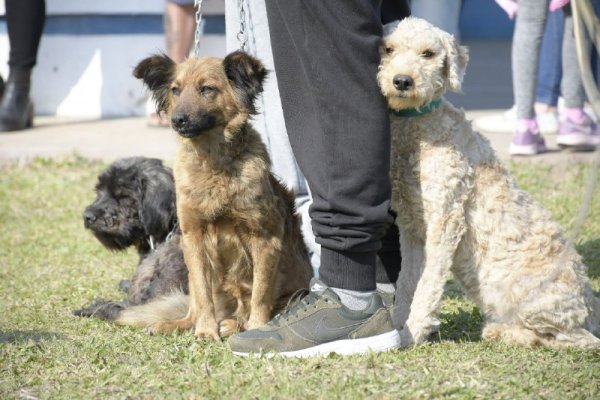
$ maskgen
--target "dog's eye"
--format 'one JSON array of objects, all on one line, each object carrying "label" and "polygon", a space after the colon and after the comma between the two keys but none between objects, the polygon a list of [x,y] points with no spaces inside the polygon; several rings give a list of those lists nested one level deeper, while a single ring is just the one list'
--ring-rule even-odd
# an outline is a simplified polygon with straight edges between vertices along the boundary
[{"label": "dog's eye", "polygon": [[199,89],[200,93],[203,94],[208,94],[213,92],[217,89],[211,86],[201,86]]},{"label": "dog's eye", "polygon": [[171,90],[172,94],[176,96],[179,96],[180,92],[180,89],[177,87],[172,87]]},{"label": "dog's eye", "polygon": [[393,53],[394,49],[393,47],[386,47],[385,49],[385,53],[388,54],[389,54]]},{"label": "dog's eye", "polygon": [[434,53],[430,50],[425,50],[422,54],[421,53],[422,57],[426,58],[430,58],[434,56]]}]

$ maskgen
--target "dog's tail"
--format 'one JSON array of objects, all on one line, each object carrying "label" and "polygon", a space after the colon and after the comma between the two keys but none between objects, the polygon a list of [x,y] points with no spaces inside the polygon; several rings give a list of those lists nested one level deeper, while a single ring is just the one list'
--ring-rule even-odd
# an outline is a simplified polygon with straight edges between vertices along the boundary
[{"label": "dog's tail", "polygon": [[180,291],[177,291],[171,294],[161,297],[144,304],[127,308],[121,311],[114,322],[120,325],[126,325],[141,328],[149,328],[158,323],[182,319],[187,315],[189,304],[189,296]]}]

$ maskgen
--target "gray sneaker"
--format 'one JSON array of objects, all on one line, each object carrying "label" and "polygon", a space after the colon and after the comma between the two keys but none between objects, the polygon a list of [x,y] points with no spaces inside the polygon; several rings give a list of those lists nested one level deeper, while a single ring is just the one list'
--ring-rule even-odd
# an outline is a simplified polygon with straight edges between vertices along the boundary
[{"label": "gray sneaker", "polygon": [[344,355],[365,353],[369,351],[384,351],[400,347],[399,333],[393,327],[389,310],[384,307],[381,297],[376,293],[366,308],[360,311],[350,310],[341,303],[338,296],[317,278],[312,278],[310,285],[310,291],[306,290],[296,298],[292,298],[288,307],[265,326],[233,335],[228,342],[233,354],[246,356],[252,353],[277,353],[283,356],[302,357],[325,355],[333,352]]}]

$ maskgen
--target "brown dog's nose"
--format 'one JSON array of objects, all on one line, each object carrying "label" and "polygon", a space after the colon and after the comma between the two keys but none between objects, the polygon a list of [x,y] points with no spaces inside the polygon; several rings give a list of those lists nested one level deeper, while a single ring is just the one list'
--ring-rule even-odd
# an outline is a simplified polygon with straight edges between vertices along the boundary
[{"label": "brown dog's nose", "polygon": [[189,116],[184,113],[180,112],[178,113],[174,113],[171,118],[171,122],[173,126],[173,128],[178,129],[186,128],[185,127],[189,121]]},{"label": "brown dog's nose", "polygon": [[395,88],[401,91],[405,91],[409,89],[413,86],[413,80],[410,76],[404,75],[395,75],[393,79],[393,83]]}]

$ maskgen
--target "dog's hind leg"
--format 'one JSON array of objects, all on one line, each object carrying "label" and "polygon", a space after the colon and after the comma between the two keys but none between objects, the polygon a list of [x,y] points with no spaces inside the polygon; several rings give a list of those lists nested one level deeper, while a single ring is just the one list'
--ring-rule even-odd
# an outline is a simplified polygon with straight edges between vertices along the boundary
[{"label": "dog's hind leg", "polygon": [[[600,338],[596,337],[592,333],[585,329],[581,328],[568,332],[561,332],[556,335],[551,343],[545,343],[546,345],[556,347],[570,347],[572,346],[586,348],[600,348]],[[552,344],[555,343],[556,345]]]},{"label": "dog's hind leg", "polygon": [[596,299],[585,277],[577,276],[572,270],[564,269],[558,277],[543,286],[543,291],[534,291],[519,303],[517,316],[519,324],[533,331],[537,334],[544,345],[551,347],[571,347],[594,348],[600,347],[600,339],[592,333],[597,325],[595,321],[595,303]]},{"label": "dog's hind leg", "polygon": [[535,332],[522,326],[514,324],[494,323],[487,323],[482,332],[482,339],[491,341],[494,340],[502,341],[508,344],[515,344],[530,347],[544,344],[544,340]]},{"label": "dog's hind leg", "polygon": [[482,338],[486,340],[498,340],[511,345],[515,344],[530,347],[541,345],[554,348],[576,347],[589,348],[600,348],[600,339],[596,337],[588,331],[582,328],[573,330],[566,332],[560,332],[556,334],[543,334],[516,324],[489,323],[484,328],[482,334]]}]

